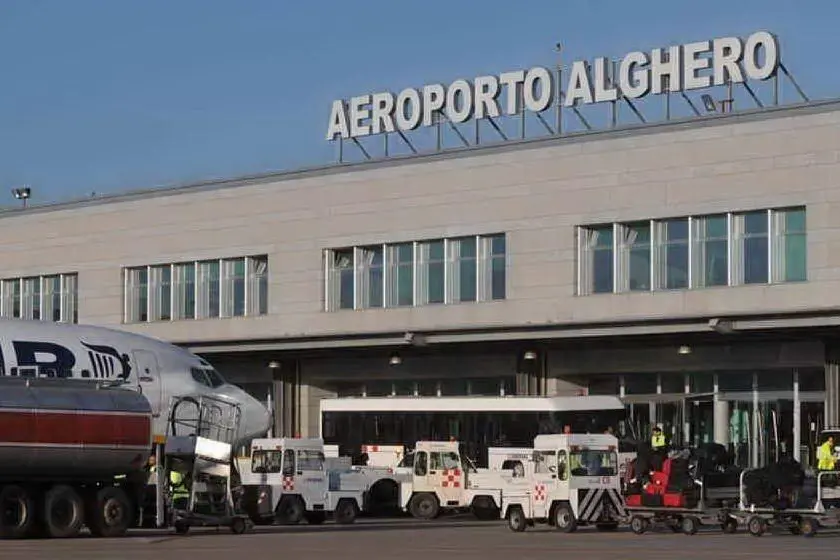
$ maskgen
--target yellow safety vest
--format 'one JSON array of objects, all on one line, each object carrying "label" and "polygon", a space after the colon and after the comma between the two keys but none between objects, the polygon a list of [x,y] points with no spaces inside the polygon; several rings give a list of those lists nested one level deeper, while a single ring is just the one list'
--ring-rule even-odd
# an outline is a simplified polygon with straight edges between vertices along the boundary
[{"label": "yellow safety vest", "polygon": [[825,442],[818,448],[817,453],[818,464],[817,466],[818,470],[827,471],[834,470],[835,464],[835,460],[833,454],[833,449],[829,442]]},{"label": "yellow safety vest", "polygon": [[176,471],[170,471],[170,481],[172,489],[173,499],[189,497],[189,492],[184,483],[184,476],[180,473]]},{"label": "yellow safety vest", "polygon": [[651,444],[652,448],[656,449],[661,447],[665,447],[666,443],[664,434],[657,435],[652,436]]}]

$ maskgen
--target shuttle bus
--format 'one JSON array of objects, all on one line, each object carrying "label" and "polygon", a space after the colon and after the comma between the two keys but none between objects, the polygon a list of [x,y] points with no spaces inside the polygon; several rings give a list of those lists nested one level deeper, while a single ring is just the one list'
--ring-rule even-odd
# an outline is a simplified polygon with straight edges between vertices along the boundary
[{"label": "shuttle bus", "polygon": [[463,446],[463,451],[478,466],[487,467],[488,448],[497,447],[530,448],[537,434],[562,433],[567,425],[573,433],[602,433],[610,427],[620,439],[625,433],[625,406],[617,396],[536,397],[505,396],[501,397],[347,397],[323,399],[321,403],[321,435],[326,444],[337,445],[341,455],[358,456],[363,445],[402,445],[413,447],[416,441],[457,439]]}]

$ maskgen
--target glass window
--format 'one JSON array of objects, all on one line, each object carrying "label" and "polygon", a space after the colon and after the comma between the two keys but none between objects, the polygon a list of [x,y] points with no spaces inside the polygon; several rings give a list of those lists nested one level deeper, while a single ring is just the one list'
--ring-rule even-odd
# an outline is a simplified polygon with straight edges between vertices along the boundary
[{"label": "glass window", "polygon": [[22,317],[26,319],[35,320],[40,320],[40,277],[23,278],[22,309]]},{"label": "glass window", "polygon": [[790,282],[805,281],[807,277],[807,247],[806,214],[804,208],[795,208],[776,211],[774,219],[776,233],[774,248],[774,281],[781,282]]},{"label": "glass window", "polygon": [[588,394],[593,395],[620,395],[620,375],[597,375],[588,378]]},{"label": "glass window", "polygon": [[674,373],[670,372],[660,374],[660,381],[659,381],[662,393],[675,394],[680,394],[685,393],[685,375],[681,372]]},{"label": "glass window", "polygon": [[570,458],[571,472],[572,476],[614,476],[618,474],[618,465],[617,454],[613,451],[585,449],[581,451],[571,451]]},{"label": "glass window", "polygon": [[323,471],[325,458],[322,452],[311,450],[298,450],[297,458],[298,462],[298,469],[302,471]]},{"label": "glass window", "polygon": [[42,318],[46,320],[58,322],[61,321],[61,275],[43,277],[43,303]]},{"label": "glass window", "polygon": [[557,462],[555,455],[556,455],[554,450],[538,450],[533,453],[534,467],[534,472],[538,474],[549,474],[554,473]]},{"label": "glass window", "polygon": [[344,249],[327,252],[332,261],[329,264],[329,274],[328,283],[330,298],[328,305],[328,310],[347,309],[354,309],[354,264],[353,249]]},{"label": "glass window", "polygon": [[473,378],[469,380],[469,395],[492,396],[500,396],[500,378]]},{"label": "glass window", "polygon": [[687,218],[681,218],[659,222],[659,240],[658,287],[666,289],[683,289],[688,287],[689,261],[689,222]]},{"label": "glass window", "polygon": [[61,321],[66,322],[78,323],[78,275],[74,273],[70,274],[61,274]]},{"label": "glass window", "polygon": [[150,293],[152,313],[150,320],[170,320],[171,316],[171,269],[170,265],[150,267]]},{"label": "glass window", "polygon": [[459,455],[454,452],[433,452],[429,455],[431,456],[430,465],[431,470],[456,469],[460,467],[460,462]]},{"label": "glass window", "polygon": [[249,291],[249,314],[256,315],[264,315],[268,313],[268,299],[269,295],[268,282],[268,256],[266,256],[248,258],[249,268],[249,280],[251,288]]},{"label": "glass window", "polygon": [[182,263],[174,265],[173,289],[174,309],[174,314],[173,318],[181,320],[195,318],[195,263]]},{"label": "glass window", "polygon": [[147,267],[140,267],[126,270],[127,279],[126,308],[126,322],[144,322],[148,320],[148,271]]},{"label": "glass window", "polygon": [[497,300],[506,299],[506,236],[502,234],[491,237],[490,257],[491,261],[491,300]]},{"label": "glass window", "polygon": [[557,455],[557,470],[558,480],[564,481],[568,480],[569,476],[569,471],[568,467],[567,454],[565,450],[560,450]]},{"label": "glass window", "polygon": [[590,293],[613,293],[614,268],[613,225],[599,227],[581,230],[585,238],[585,251],[584,258],[588,260],[585,271],[587,278],[584,286]]},{"label": "glass window", "polygon": [[642,222],[624,225],[624,247],[627,252],[628,264],[628,272],[627,287],[632,291],[641,291],[650,290],[651,286],[651,235],[650,222]]},{"label": "glass window", "polygon": [[266,474],[273,473],[279,473],[281,469],[282,450],[255,450],[252,455],[251,471],[254,473]]},{"label": "glass window", "polygon": [[415,454],[414,467],[414,472],[416,476],[426,476],[428,473],[428,455],[426,451],[422,451]]},{"label": "glass window", "polygon": [[477,284],[477,245],[475,237],[464,237],[466,238],[453,239],[449,241],[448,246],[450,254],[449,269],[450,301],[455,302],[470,302],[476,300]]},{"label": "glass window", "polygon": [[283,467],[282,472],[284,476],[294,476],[296,469],[295,454],[294,450],[286,449],[283,455]]},{"label": "glass window", "polygon": [[418,279],[420,286],[420,293],[418,294],[421,299],[420,303],[436,304],[445,302],[445,261],[444,240],[439,240],[420,243],[420,253]]},{"label": "glass window", "polygon": [[657,374],[653,373],[633,373],[624,375],[625,394],[629,395],[636,394],[656,394],[658,383]]},{"label": "glass window", "polygon": [[728,372],[718,372],[718,387],[720,392],[751,392],[752,388],[753,376],[752,372],[734,371]]},{"label": "glass window", "polygon": [[696,228],[695,235],[695,247],[693,269],[693,286],[701,287],[724,286],[728,285],[728,221],[726,215],[716,215],[703,217],[693,220]]},{"label": "glass window", "polygon": [[410,306],[414,304],[414,243],[402,243],[388,246],[387,250],[388,258],[388,282],[387,307]]},{"label": "glass window", "polygon": [[383,275],[384,271],[383,250],[383,246],[372,246],[358,249],[359,253],[359,275],[358,296],[359,308],[365,308],[382,307],[383,303]]},{"label": "glass window", "polygon": [[200,305],[198,311],[199,318],[221,317],[220,302],[220,264],[218,260],[213,261],[207,261],[199,263],[199,297]]},{"label": "glass window", "polygon": [[712,393],[714,390],[714,373],[708,372],[693,372],[689,374],[690,393]]},{"label": "glass window", "polygon": [[768,216],[766,211],[748,212],[742,216],[743,222],[743,234],[740,242],[743,252],[743,280],[744,284],[768,283],[769,262],[768,245]]}]

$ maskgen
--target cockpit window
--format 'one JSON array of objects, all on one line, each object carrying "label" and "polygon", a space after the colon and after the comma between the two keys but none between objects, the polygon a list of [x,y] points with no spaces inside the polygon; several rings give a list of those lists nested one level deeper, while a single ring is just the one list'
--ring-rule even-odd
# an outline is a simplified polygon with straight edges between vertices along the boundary
[{"label": "cockpit window", "polygon": [[208,387],[215,388],[222,386],[226,383],[223,377],[218,372],[211,368],[191,368],[191,377],[197,382]]}]

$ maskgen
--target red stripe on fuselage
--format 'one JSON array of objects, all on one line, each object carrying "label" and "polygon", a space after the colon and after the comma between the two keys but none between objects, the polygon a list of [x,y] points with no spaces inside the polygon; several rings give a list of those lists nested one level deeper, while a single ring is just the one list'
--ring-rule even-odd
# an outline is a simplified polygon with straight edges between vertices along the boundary
[{"label": "red stripe on fuselage", "polygon": [[93,412],[79,411],[75,413],[53,413],[46,411],[21,410],[21,411],[0,411],[0,443],[25,444],[78,445],[93,445],[150,446],[151,436],[150,417],[140,415],[110,415]]}]

